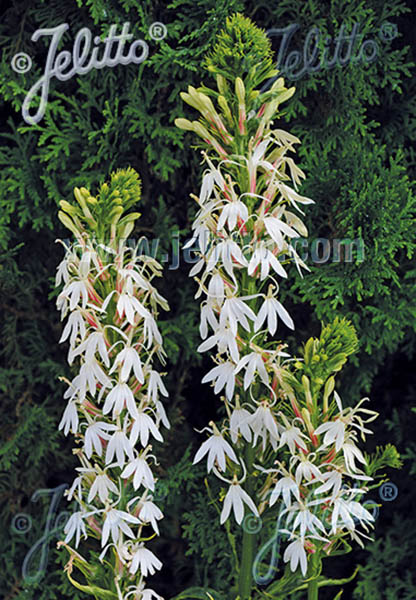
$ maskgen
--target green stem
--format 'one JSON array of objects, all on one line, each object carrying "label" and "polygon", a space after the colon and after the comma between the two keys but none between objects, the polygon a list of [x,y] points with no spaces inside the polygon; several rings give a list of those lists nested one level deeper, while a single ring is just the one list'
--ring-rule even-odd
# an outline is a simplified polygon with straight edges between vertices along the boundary
[{"label": "green stem", "polygon": [[[252,587],[252,567],[254,558],[255,546],[255,534],[244,530],[243,536],[242,549],[238,587],[240,600],[250,600]],[[254,483],[250,475],[252,468],[254,457],[254,450],[250,444],[246,449],[245,455],[247,470],[247,478],[245,487],[248,494],[251,496],[253,491]]]},{"label": "green stem", "polygon": [[[318,600],[318,578],[316,578],[308,583],[308,600]],[[315,566],[319,558],[316,554],[311,556],[309,560],[310,562],[310,575],[315,574]]]}]

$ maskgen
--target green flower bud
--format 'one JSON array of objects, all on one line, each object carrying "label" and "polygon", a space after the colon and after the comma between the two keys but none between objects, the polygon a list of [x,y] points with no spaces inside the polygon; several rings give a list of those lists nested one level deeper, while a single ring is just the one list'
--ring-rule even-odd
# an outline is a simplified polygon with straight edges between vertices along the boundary
[{"label": "green flower bud", "polygon": [[62,209],[62,210],[71,215],[75,216],[79,214],[79,210],[78,207],[74,206],[68,202],[64,200],[60,200],[59,204]]},{"label": "green flower bud", "polygon": [[186,119],[182,118],[176,118],[174,122],[177,127],[186,130],[190,131],[194,131],[194,127],[193,123]]},{"label": "green flower bud", "polygon": [[59,219],[64,225],[66,227],[71,231],[73,232],[76,237],[77,237],[82,233],[78,230],[76,226],[72,220],[67,214],[62,211],[58,211],[58,217]]},{"label": "green flower bud", "polygon": [[246,95],[244,83],[240,77],[237,77],[235,81],[235,86],[236,94],[238,98],[240,104],[245,104],[245,95]]}]

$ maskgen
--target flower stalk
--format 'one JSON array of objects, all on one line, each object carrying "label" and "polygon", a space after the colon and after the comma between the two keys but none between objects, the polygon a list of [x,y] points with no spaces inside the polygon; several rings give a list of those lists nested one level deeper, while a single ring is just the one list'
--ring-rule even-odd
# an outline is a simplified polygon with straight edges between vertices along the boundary
[{"label": "flower stalk", "polygon": [[[69,385],[63,396],[68,402],[59,426],[66,436],[71,430],[77,445],[75,452],[81,463],[77,476],[67,494],[68,500],[75,499],[78,508],[65,525],[65,540],[60,542],[71,554],[68,576],[75,586],[98,597],[113,597],[119,600],[134,596],[137,600],[162,599],[157,593],[146,587],[145,579],[162,567],[162,563],[145,544],[159,533],[158,522],[164,515],[154,501],[156,478],[152,467],[158,465],[154,450],[163,439],[160,428],[170,426],[160,397],[168,395],[158,368],[166,363],[163,342],[157,323],[160,310],[168,310],[168,304],[154,286],[153,280],[161,275],[162,268],[156,260],[138,252],[139,245],[128,245],[128,238],[140,213],[128,212],[140,199],[140,180],[133,168],[112,173],[110,182],[103,184],[95,198],[85,187],[74,191],[78,206],[62,200],[59,218],[75,237],[75,241],[64,245],[66,253],[57,270],[56,286],[64,285],[57,298],[57,307],[61,312],[61,319],[68,317],[60,341],[69,341],[68,363],[77,365],[79,371],[71,381],[61,378]],[[68,544],[74,539],[76,549],[82,537],[91,537],[100,540],[101,553],[98,560],[91,557],[90,563]],[[86,587],[70,575],[74,563],[83,572],[88,582]]]},{"label": "flower stalk", "polygon": [[[314,202],[297,191],[304,175],[289,155],[300,140],[275,125],[282,115],[280,106],[294,94],[294,88],[287,88],[279,77],[268,91],[262,91],[265,82],[278,74],[272,64],[270,43],[266,35],[242,15],[234,15],[228,21],[205,65],[216,78],[216,88],[191,88],[181,98],[200,113],[199,121],[175,120],[178,127],[197,134],[205,168],[199,195],[191,195],[198,204],[190,245],[198,242],[199,259],[190,272],[199,285],[196,297],[202,297],[200,331],[202,339],[198,352],[213,351],[214,366],[201,381],[212,384],[215,394],[223,394],[227,417],[209,430],[211,434],[195,455],[194,464],[208,452],[208,470],[229,486],[224,498],[220,521],[224,523],[233,511],[237,524],[243,528],[240,567],[235,581],[240,600],[248,600],[252,593],[257,535],[248,530],[246,518],[253,514],[265,521],[276,520],[282,524],[278,532],[288,537],[283,559],[300,578],[306,578],[308,567],[314,573],[320,565],[319,556],[340,548],[347,535],[362,545],[358,524],[367,532],[375,519],[359,502],[372,480],[369,462],[357,446],[357,434],[372,433],[364,425],[377,417],[377,413],[360,407],[344,408],[335,387],[335,374],[358,345],[355,331],[347,320],[337,320],[324,328],[320,338],[307,341],[302,358],[294,358],[286,351],[288,331],[294,329],[294,321],[280,300],[280,284],[286,285],[293,265],[301,275],[306,266],[297,253],[291,241],[308,234],[302,219],[304,207]],[[307,583],[309,598],[319,597],[316,578]],[[226,130],[217,128],[218,114]],[[279,500],[279,516],[273,505]]]}]

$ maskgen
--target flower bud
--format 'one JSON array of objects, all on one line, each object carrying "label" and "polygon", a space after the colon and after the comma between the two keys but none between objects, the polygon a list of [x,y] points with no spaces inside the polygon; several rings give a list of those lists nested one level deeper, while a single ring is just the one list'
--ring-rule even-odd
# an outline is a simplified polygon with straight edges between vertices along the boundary
[{"label": "flower bud", "polygon": [[222,75],[218,74],[216,76],[217,86],[219,91],[221,95],[225,95],[228,90],[228,86],[226,81],[224,77]]},{"label": "flower bud", "polygon": [[211,139],[212,136],[211,136],[207,130],[202,124],[197,121],[193,121],[195,122],[192,122],[193,126],[193,130],[204,139]]},{"label": "flower bud", "polygon": [[174,122],[177,127],[186,130],[191,131],[195,130],[194,129],[193,123],[188,120],[183,118],[176,118]]},{"label": "flower bud", "polygon": [[64,200],[60,200],[59,204],[62,209],[62,210],[71,215],[77,216],[76,215],[80,212],[79,211],[77,207]]},{"label": "flower bud", "polygon": [[243,82],[241,78],[237,77],[235,81],[235,86],[236,94],[238,98],[240,104],[245,104],[245,87]]},{"label": "flower bud", "polygon": [[72,220],[67,214],[62,211],[58,211],[58,217],[59,219],[69,230],[73,232],[76,237],[77,237],[82,233],[78,230],[76,226]]}]

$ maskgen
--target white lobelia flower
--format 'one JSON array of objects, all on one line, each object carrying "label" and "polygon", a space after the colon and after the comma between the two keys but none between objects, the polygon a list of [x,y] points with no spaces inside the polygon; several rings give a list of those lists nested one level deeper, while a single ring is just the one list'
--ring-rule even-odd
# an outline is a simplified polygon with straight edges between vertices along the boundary
[{"label": "white lobelia flower", "polygon": [[156,569],[160,569],[162,567],[162,563],[155,555],[155,554],[148,549],[144,547],[144,544],[140,544],[134,552],[129,572],[134,575],[140,567],[140,571],[143,577],[147,577],[148,574],[152,575],[155,573]]},{"label": "white lobelia flower", "polygon": [[235,265],[238,264],[247,267],[248,263],[243,255],[241,250],[237,243],[231,239],[226,239],[219,242],[217,245],[212,247],[208,254],[207,269],[208,272],[214,269],[220,257],[223,265],[226,271],[231,278],[234,275],[233,270]]},{"label": "white lobelia flower", "polygon": [[342,449],[344,456],[345,464],[348,472],[359,472],[359,470],[355,464],[355,459],[365,465],[366,461],[362,453],[359,448],[352,443],[347,442],[342,445]]},{"label": "white lobelia flower", "polygon": [[315,466],[311,460],[312,453],[306,456],[303,453],[292,456],[291,462],[297,460],[299,463],[296,469],[295,475],[295,479],[298,486],[301,484],[302,479],[306,479],[308,481],[317,482],[314,480],[321,480],[321,473],[318,467]]},{"label": "white lobelia flower", "polygon": [[163,442],[163,438],[158,429],[156,425],[149,415],[142,410],[139,410],[136,417],[133,421],[133,424],[130,436],[130,441],[133,447],[135,445],[137,440],[140,436],[140,442],[143,447],[147,446],[149,438],[149,433],[151,433],[156,440]]},{"label": "white lobelia flower", "polygon": [[132,369],[134,374],[134,375],[139,383],[144,383],[144,376],[140,356],[134,347],[127,346],[119,352],[115,358],[114,362],[109,374],[112,374],[121,364],[120,379],[121,382],[127,382],[130,377]]},{"label": "white lobelia flower", "polygon": [[256,321],[256,316],[252,310],[247,305],[244,301],[245,297],[241,298],[234,296],[225,300],[221,310],[219,323],[221,327],[225,327],[228,323],[236,336],[239,323],[246,331],[250,331],[250,326],[247,319],[248,318],[253,321]]},{"label": "white lobelia flower", "polygon": [[141,600],[164,600],[163,598],[154,591],[148,588],[141,590],[142,597],[141,595]]},{"label": "white lobelia flower", "polygon": [[345,424],[342,420],[338,419],[337,420],[324,423],[319,426],[315,431],[315,435],[320,435],[325,434],[322,446],[328,446],[335,442],[335,448],[337,452],[340,450],[344,442],[345,434]]},{"label": "white lobelia flower", "polygon": [[94,449],[97,455],[101,457],[103,448],[102,444],[102,440],[108,440],[110,437],[107,432],[118,430],[116,425],[100,421],[101,422],[95,422],[88,426],[85,432],[84,447],[85,452],[87,457],[90,458]]},{"label": "white lobelia flower", "polygon": [[67,404],[66,408],[59,424],[59,430],[64,429],[64,435],[67,435],[71,428],[72,433],[77,433],[78,429],[79,419],[75,400],[70,400]]},{"label": "white lobelia flower", "polygon": [[146,523],[150,522],[155,532],[159,535],[159,531],[157,521],[163,518],[163,514],[156,504],[149,500],[142,503],[142,508],[140,509],[139,516],[140,520]]},{"label": "white lobelia flower", "polygon": [[70,346],[74,347],[77,340],[78,336],[83,340],[86,334],[86,329],[85,322],[81,310],[77,309],[72,312],[69,316],[68,320],[63,330],[59,343],[64,342],[70,336]]},{"label": "white lobelia flower", "polygon": [[237,224],[237,220],[239,219],[243,222],[246,222],[248,218],[248,209],[246,205],[240,200],[236,199],[229,202],[225,205],[218,220],[217,231],[220,231],[224,226],[227,221],[228,223],[228,227],[230,231],[234,230]]},{"label": "white lobelia flower", "polygon": [[79,304],[79,303],[82,298],[82,308],[85,309],[88,301],[88,290],[86,284],[86,280],[79,279],[81,280],[75,280],[68,284],[62,291],[58,296],[57,302],[64,300],[69,300],[69,307],[71,311],[75,309]]},{"label": "white lobelia flower", "polygon": [[230,401],[234,393],[235,383],[235,364],[230,361],[226,361],[211,369],[203,378],[201,383],[205,383],[215,381],[214,392],[216,395],[225,387],[226,398]]},{"label": "white lobelia flower", "polygon": [[199,462],[208,452],[208,474],[214,466],[214,462],[217,461],[220,470],[224,472],[226,469],[226,455],[237,464],[238,460],[232,447],[222,436],[216,427],[214,423],[211,422],[214,429],[214,434],[207,440],[203,443],[197,452],[193,461],[193,465]]},{"label": "white lobelia flower", "polygon": [[269,216],[264,218],[263,221],[267,232],[274,241],[278,246],[282,250],[284,242],[283,235],[285,235],[290,238],[300,237],[298,233],[288,225],[278,218]]},{"label": "white lobelia flower", "polygon": [[268,402],[263,402],[252,415],[250,422],[250,426],[254,433],[253,446],[256,445],[258,436],[262,437],[263,441],[263,446],[265,446],[267,436],[267,432],[270,437],[270,442],[275,450],[277,447],[277,443],[279,439],[279,435],[276,421],[267,403]]},{"label": "white lobelia flower", "polygon": [[272,267],[275,272],[282,277],[287,277],[287,273],[275,255],[268,249],[262,240],[256,247],[251,257],[248,267],[248,274],[252,276],[260,264],[261,269],[260,276],[262,282],[269,274],[270,267]]},{"label": "white lobelia flower", "polygon": [[286,476],[281,478],[280,478],[275,487],[270,494],[270,498],[269,502],[270,506],[274,505],[281,493],[285,504],[287,508],[291,506],[291,500],[290,495],[292,494],[300,504],[300,492],[299,487],[295,480],[292,477]]},{"label": "white lobelia flower", "polygon": [[279,180],[279,189],[284,198],[285,198],[298,210],[300,210],[296,203],[297,202],[305,205],[314,203],[314,201],[309,198],[300,195],[294,190]]},{"label": "white lobelia flower", "polygon": [[293,533],[299,527],[301,540],[302,538],[303,540],[307,531],[314,535],[320,535],[316,530],[317,527],[325,535],[325,530],[324,526],[317,516],[312,513],[309,509],[309,507],[314,506],[319,503],[325,502],[322,500],[317,501],[313,501],[307,504],[296,502],[288,508],[288,515],[286,523],[288,527],[294,517],[294,521],[291,526]]},{"label": "white lobelia flower", "polygon": [[333,488],[331,499],[332,502],[339,493],[341,489],[342,481],[342,473],[335,469],[331,470],[321,474],[320,476],[324,483],[314,490],[314,495],[319,494],[327,492],[332,488]]},{"label": "white lobelia flower", "polygon": [[120,277],[126,280],[126,283],[130,290],[132,288],[131,283],[133,282],[139,287],[144,290],[150,290],[150,284],[134,269],[135,265],[133,262],[131,262],[123,268],[118,270]]},{"label": "white lobelia flower", "polygon": [[167,418],[166,412],[162,403],[160,400],[155,400],[154,405],[155,403],[155,408],[157,416],[166,428],[170,429],[170,424],[168,419]]},{"label": "white lobelia flower", "polygon": [[129,478],[134,473],[133,484],[135,491],[143,484],[144,487],[153,491],[155,486],[154,477],[152,472],[144,457],[139,456],[128,463],[121,474],[121,478]]},{"label": "white lobelia flower", "polygon": [[276,332],[277,326],[277,317],[278,315],[288,328],[294,329],[294,322],[285,308],[276,298],[269,296],[264,301],[257,315],[254,325],[254,330],[257,331],[261,328],[267,317],[267,327],[270,334],[272,335]]},{"label": "white lobelia flower", "polygon": [[238,524],[241,524],[244,514],[244,503],[248,506],[257,517],[259,517],[258,511],[253,501],[244,489],[243,490],[236,480],[231,484],[225,497],[220,519],[220,523],[222,524],[228,519],[232,507],[235,519]]},{"label": "white lobelia flower", "polygon": [[148,386],[148,398],[155,403],[159,392],[166,397],[168,396],[168,392],[163,382],[159,373],[155,370],[151,370],[149,375]]},{"label": "white lobelia flower", "polygon": [[[135,318],[137,314],[143,318],[148,318],[150,314],[139,301],[137,298],[130,294],[126,293],[120,293],[117,303],[117,313],[121,319],[125,313],[126,318],[130,325],[135,325]],[[106,305],[106,301],[109,297],[108,295],[105,301],[104,300],[103,309],[104,309]]]},{"label": "white lobelia flower", "polygon": [[119,382],[110,390],[106,397],[103,409],[103,415],[108,414],[112,409],[112,416],[114,420],[123,410],[126,407],[128,411],[133,418],[137,418],[138,412],[133,393],[127,383],[121,383]]},{"label": "white lobelia flower", "polygon": [[292,246],[291,244],[286,244],[285,248],[292,257],[298,271],[301,276],[303,277],[301,270],[301,268],[306,269],[304,270],[310,271],[310,269],[300,257],[296,251]]},{"label": "white lobelia flower", "polygon": [[307,568],[307,558],[303,540],[300,538],[289,544],[285,550],[283,557],[284,562],[290,562],[290,567],[292,572],[295,572],[299,565],[304,578],[306,576]]},{"label": "white lobelia flower", "polygon": [[296,451],[296,446],[303,448],[304,450],[308,450],[307,449],[306,445],[302,438],[308,439],[306,435],[302,433],[300,429],[294,425],[281,432],[280,442],[279,447],[280,449],[286,443],[289,447],[290,451],[293,455]]},{"label": "white lobelia flower", "polygon": [[[62,280],[66,285],[70,278],[70,274],[68,270],[69,261],[68,258],[64,258],[60,263],[57,268],[55,280],[55,287],[61,286]],[[68,257],[68,248],[65,256]],[[59,239],[55,241],[60,241]]]},{"label": "white lobelia flower", "polygon": [[95,331],[88,336],[71,354],[69,364],[72,363],[73,358],[85,352],[85,358],[86,362],[91,362],[95,360],[95,355],[97,351],[106,367],[110,365],[107,348],[106,339],[104,333],[99,331]]},{"label": "white lobelia flower", "polygon": [[355,524],[353,518],[355,518],[359,520],[361,524],[370,523],[374,521],[374,517],[362,505],[355,501],[351,500],[345,500],[340,497],[333,500],[333,510],[331,518],[331,524],[332,526],[331,533],[335,534],[338,528],[346,527],[349,530],[353,531],[355,528]]},{"label": "white lobelia flower", "polygon": [[[123,596],[123,600],[129,600],[130,596],[133,596],[132,600],[165,600],[153,590],[149,588],[144,588],[145,584],[142,580],[138,585],[128,586],[128,593]],[[131,558],[130,554],[129,556],[130,560]]]},{"label": "white lobelia flower", "polygon": [[71,515],[66,524],[64,528],[64,533],[66,533],[65,543],[68,543],[75,534],[76,540],[75,547],[78,547],[81,535],[82,534],[84,535],[84,539],[87,539],[87,534],[84,520],[85,514],[83,511],[77,511]]},{"label": "white lobelia flower", "polygon": [[208,334],[208,323],[215,332],[218,327],[218,321],[215,315],[211,302],[208,302],[201,306],[200,317],[201,317],[200,324],[200,335],[202,339],[206,338]]},{"label": "white lobelia flower", "polygon": [[261,352],[253,352],[240,359],[235,371],[236,374],[243,368],[245,368],[244,383],[244,389],[246,390],[251,385],[255,378],[256,371],[259,374],[262,381],[265,385],[269,385],[269,379],[262,356]]},{"label": "white lobelia flower", "polygon": [[243,437],[246,441],[250,443],[252,439],[252,433],[249,424],[253,415],[243,408],[237,408],[233,410],[230,419],[230,431],[231,439],[234,444],[238,441],[238,433],[240,432]]},{"label": "white lobelia flower", "polygon": [[117,494],[118,492],[118,488],[110,478],[104,473],[103,473],[96,476],[92,485],[91,486],[87,501],[89,503],[91,503],[95,497],[97,493],[102,503],[105,503],[108,498],[110,492]]},{"label": "white lobelia flower", "polygon": [[134,457],[133,450],[131,443],[127,437],[125,431],[118,429],[111,437],[108,443],[106,451],[105,461],[106,465],[112,462],[115,453],[116,454],[117,460],[117,465],[123,468],[125,461],[125,454],[132,461]]},{"label": "white lobelia flower", "polygon": [[73,482],[70,488],[64,491],[64,494],[69,502],[72,498],[74,494],[75,490],[77,490],[77,495],[79,500],[81,500],[82,496],[82,476],[77,476],[73,481]]},{"label": "white lobelia flower", "polygon": [[225,296],[224,280],[219,273],[214,273],[211,278],[208,287],[208,299],[216,302],[219,306],[223,303]]},{"label": "white lobelia flower", "polygon": [[149,349],[153,342],[153,337],[158,345],[162,345],[163,340],[154,318],[150,314],[144,318],[144,344],[147,344],[147,349]]},{"label": "white lobelia flower", "polygon": [[230,326],[220,327],[219,328],[216,333],[203,342],[197,349],[198,352],[204,352],[212,348],[217,344],[218,346],[218,350],[220,354],[228,351],[233,361],[237,363],[239,360],[239,353],[235,334]]},{"label": "white lobelia flower", "polygon": [[110,380],[93,356],[89,360],[85,360],[81,366],[79,374],[74,380],[77,379],[80,399],[84,400],[87,390],[93,396],[95,396],[98,381],[104,388],[110,386]]},{"label": "white lobelia flower", "polygon": [[121,531],[127,536],[131,538],[135,538],[135,535],[127,523],[140,524],[140,520],[126,512],[112,508],[107,513],[102,532],[101,546],[104,547],[111,532],[111,537],[114,543],[117,544]]}]

